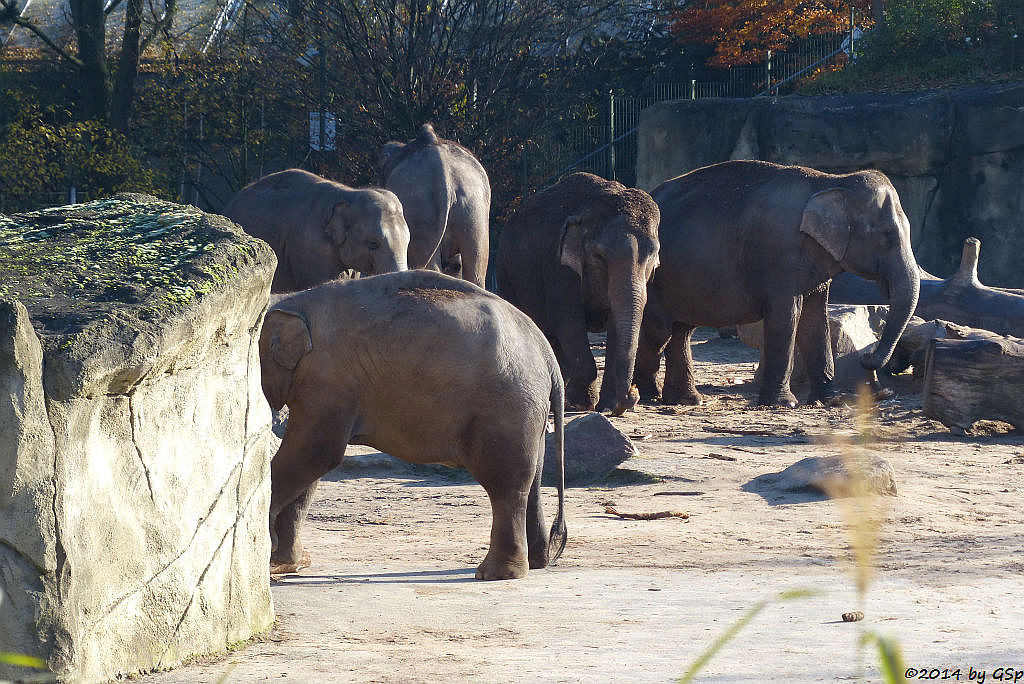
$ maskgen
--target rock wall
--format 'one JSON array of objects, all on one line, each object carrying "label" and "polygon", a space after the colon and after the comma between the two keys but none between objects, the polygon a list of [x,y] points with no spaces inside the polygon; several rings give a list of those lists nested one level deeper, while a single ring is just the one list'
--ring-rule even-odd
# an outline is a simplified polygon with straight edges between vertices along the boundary
[{"label": "rock wall", "polygon": [[[221,651],[268,628],[274,619],[269,586],[269,463],[276,447],[270,430],[271,416],[260,386],[258,335],[276,262],[268,246],[249,237],[225,219],[142,196],[120,196],[114,199],[0,219],[0,266],[9,277],[0,292],[0,650],[42,657],[61,679],[89,682],[177,664],[194,655]],[[0,665],[0,679],[27,676],[26,669]],[[66,284],[53,288],[52,274]],[[34,268],[48,254],[53,262]]]},{"label": "rock wall", "polygon": [[986,257],[979,269],[982,281],[994,286],[1024,288],[1024,218],[1024,83],[905,95],[850,95],[840,96],[686,100],[656,104],[642,112],[639,131],[637,185],[650,191],[661,182],[701,166],[732,159],[759,159],[786,164],[797,164],[837,173],[877,167],[891,178],[912,225],[912,243],[919,261],[926,270],[944,277],[955,270],[964,238],[979,237],[986,246]]}]

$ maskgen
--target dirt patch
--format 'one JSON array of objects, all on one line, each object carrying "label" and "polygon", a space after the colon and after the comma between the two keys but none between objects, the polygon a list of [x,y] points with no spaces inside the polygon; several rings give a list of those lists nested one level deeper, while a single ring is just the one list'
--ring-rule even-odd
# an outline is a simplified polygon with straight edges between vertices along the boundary
[{"label": "dirt patch", "polygon": [[[310,516],[308,542],[314,566],[273,586],[279,622],[273,637],[215,664],[153,676],[159,682],[245,681],[271,677],[280,681],[672,681],[727,627],[756,602],[784,590],[805,587],[821,592],[814,598],[771,606],[707,667],[705,681],[830,681],[854,678],[863,664],[869,681],[875,681],[874,659],[855,645],[864,629],[897,637],[910,666],[986,669],[1024,665],[1024,514],[1024,437],[987,425],[980,435],[957,436],[922,415],[919,395],[900,395],[879,405],[868,442],[861,444],[851,407],[803,407],[793,410],[757,408],[753,373],[758,354],[738,341],[699,331],[694,348],[698,380],[708,400],[702,407],[643,406],[612,421],[641,451],[600,485],[567,491],[568,544],[557,567],[531,572],[523,581],[476,583],[472,575],[487,546],[491,507],[477,484],[412,467],[341,468],[324,478]],[[850,571],[850,542],[841,506],[819,494],[756,486],[757,477],[780,471],[805,457],[839,454],[851,444],[892,463],[900,496],[876,499],[882,520],[873,581],[865,600],[857,599]],[[649,520],[622,519],[617,513],[647,515],[665,511],[686,514]],[[544,489],[546,512],[555,511],[554,489]],[[845,624],[842,614],[861,609],[864,620]]]}]

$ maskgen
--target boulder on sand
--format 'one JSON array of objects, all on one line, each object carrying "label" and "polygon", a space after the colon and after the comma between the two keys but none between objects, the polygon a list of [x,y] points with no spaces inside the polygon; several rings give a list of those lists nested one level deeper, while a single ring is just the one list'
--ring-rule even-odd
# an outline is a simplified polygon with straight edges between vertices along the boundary
[{"label": "boulder on sand", "polygon": [[[257,341],[275,264],[270,248],[221,217],[142,195],[120,195],[113,198],[0,218],[0,483],[0,650],[42,658],[59,679],[90,682],[177,664],[196,655],[222,651],[268,628],[273,621],[268,572],[269,462],[274,453],[270,412],[261,390]],[[28,669],[0,663],[0,680],[31,676]]]},{"label": "boulder on sand", "polygon": [[[639,454],[633,442],[613,425],[609,419],[600,413],[592,412],[568,421],[565,426],[564,442],[565,479],[567,487],[590,484],[603,478],[624,461]],[[546,442],[543,481],[546,486],[554,486],[557,465],[554,451],[554,434],[548,434]]]}]

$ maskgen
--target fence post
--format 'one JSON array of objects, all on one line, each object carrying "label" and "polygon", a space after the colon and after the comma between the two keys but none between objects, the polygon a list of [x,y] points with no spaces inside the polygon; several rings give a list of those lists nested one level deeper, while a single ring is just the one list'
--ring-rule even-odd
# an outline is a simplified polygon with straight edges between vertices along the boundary
[{"label": "fence post", "polygon": [[771,97],[771,87],[772,83],[771,78],[771,63],[772,51],[769,49],[766,56],[766,94]]},{"label": "fence post", "polygon": [[691,79],[690,84],[690,99],[693,100],[697,99],[696,79]]},{"label": "fence post", "polygon": [[615,180],[615,151],[613,142],[615,139],[615,99],[613,91],[609,90],[608,95],[609,129],[608,144],[608,174],[610,180]]},{"label": "fence post", "polygon": [[851,64],[854,60],[854,6],[851,1],[850,8],[849,31],[849,60]]},{"label": "fence post", "polygon": [[521,159],[521,195],[522,199],[525,199],[528,191],[528,172],[527,149],[527,142],[525,139],[522,144]]}]

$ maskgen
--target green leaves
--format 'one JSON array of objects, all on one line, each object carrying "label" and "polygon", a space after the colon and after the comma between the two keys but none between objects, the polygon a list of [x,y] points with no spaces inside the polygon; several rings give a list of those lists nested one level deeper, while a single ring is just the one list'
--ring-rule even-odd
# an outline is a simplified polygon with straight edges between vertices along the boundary
[{"label": "green leaves", "polygon": [[678,684],[689,684],[721,649],[736,637],[743,628],[750,622],[766,607],[771,604],[807,598],[819,595],[817,591],[801,589],[783,591],[770,599],[759,601],[724,632],[692,663],[686,673],[678,680]]},{"label": "green leaves", "polygon": [[46,661],[37,657],[5,652],[0,652],[0,663],[24,667],[39,669],[47,669]]}]

